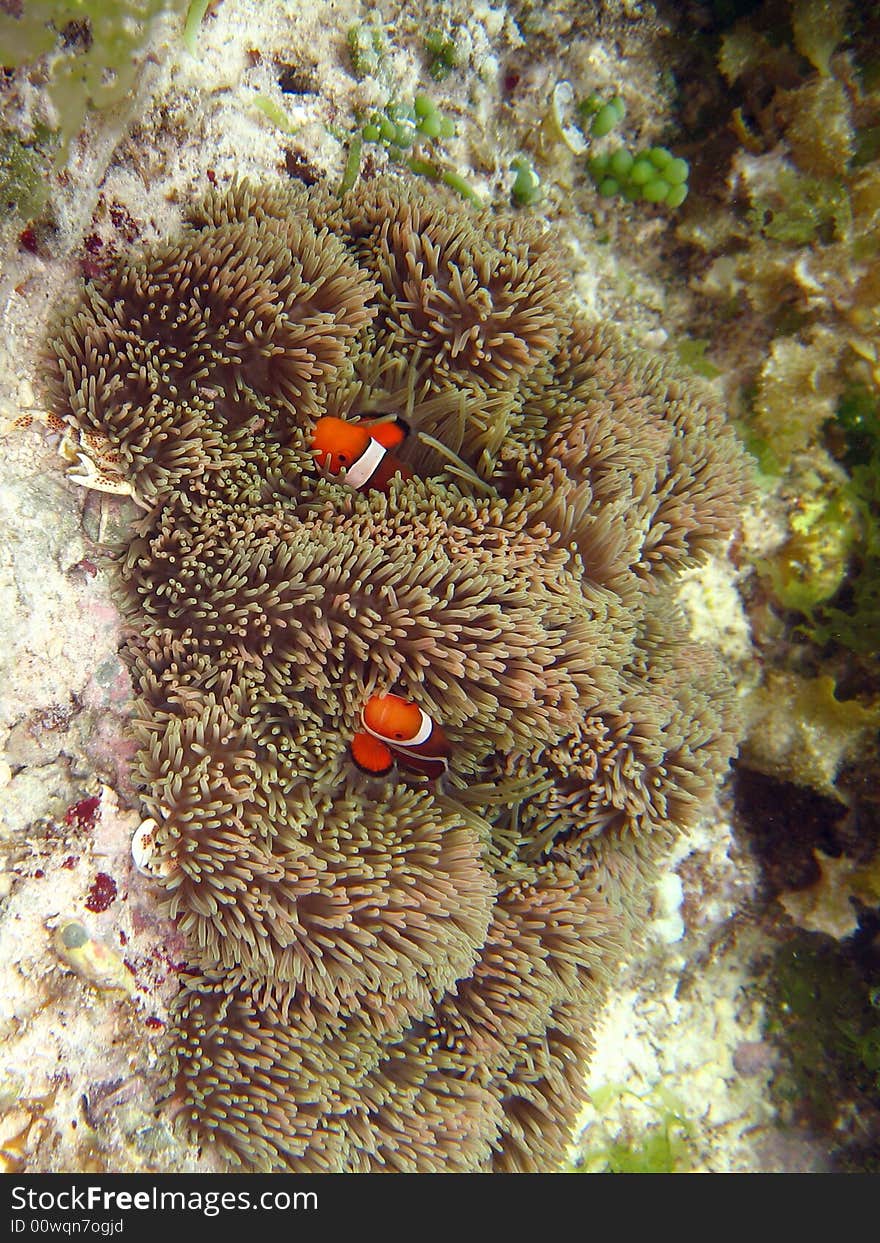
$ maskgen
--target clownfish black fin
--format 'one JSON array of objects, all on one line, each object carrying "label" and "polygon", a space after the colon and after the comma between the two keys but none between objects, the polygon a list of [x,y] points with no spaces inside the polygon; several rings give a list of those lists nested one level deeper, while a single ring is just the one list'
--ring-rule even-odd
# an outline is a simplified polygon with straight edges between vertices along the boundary
[{"label": "clownfish black fin", "polygon": [[362,422],[362,426],[368,431],[370,436],[385,448],[391,450],[399,448],[410,433],[410,426],[406,421],[395,415]]}]

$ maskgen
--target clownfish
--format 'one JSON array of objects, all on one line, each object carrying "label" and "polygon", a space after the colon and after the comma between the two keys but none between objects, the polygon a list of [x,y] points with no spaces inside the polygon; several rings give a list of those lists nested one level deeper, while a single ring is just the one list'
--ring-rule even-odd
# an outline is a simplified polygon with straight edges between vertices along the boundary
[{"label": "clownfish", "polygon": [[371,697],[360,713],[364,732],[355,733],[350,745],[353,761],[364,771],[377,777],[387,774],[395,762],[403,769],[433,780],[448,772],[451,747],[442,729],[417,705],[392,694]]},{"label": "clownfish", "polygon": [[401,445],[409,432],[408,426],[400,418],[367,423],[348,422],[333,416],[323,416],[318,421],[313,432],[311,447],[319,463],[335,474],[346,471],[345,482],[357,491],[376,490],[387,493],[391,478],[397,474],[406,479],[413,477],[413,472],[391,452]]}]

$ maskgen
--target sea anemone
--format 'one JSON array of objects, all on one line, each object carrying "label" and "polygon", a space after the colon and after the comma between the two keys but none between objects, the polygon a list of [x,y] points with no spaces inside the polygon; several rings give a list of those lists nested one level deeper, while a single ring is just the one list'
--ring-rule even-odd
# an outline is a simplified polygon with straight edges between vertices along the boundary
[{"label": "sea anemone", "polygon": [[355,240],[359,259],[378,283],[380,312],[376,326],[377,344],[388,353],[413,357],[420,376],[434,388],[465,385],[491,391],[512,387],[551,351],[557,339],[566,290],[546,241],[532,221],[508,220],[501,226],[488,216],[477,221],[439,196],[428,197],[401,182],[364,183],[349,194],[344,205],[350,236]]},{"label": "sea anemone", "polygon": [[[558,1165],[579,1106],[592,1026],[612,968],[633,941],[655,863],[675,833],[696,822],[735,746],[733,695],[714,659],[687,642],[670,594],[679,570],[724,546],[747,488],[743,455],[706,394],[605,327],[584,322],[538,225],[476,215],[447,195],[387,179],[365,184],[336,201],[327,191],[234,184],[189,207],[178,238],[129,256],[84,294],[53,334],[49,362],[52,402],[86,450],[95,441],[149,509],[116,554],[118,595],[128,624],[125,651],[135,687],[136,784],[156,828],[149,866],[162,906],[188,940],[188,964],[168,1048],[168,1074],[191,1130],[232,1162],[267,1170],[537,1170]],[[360,493],[319,473],[308,439],[322,412],[350,419],[377,412],[401,414],[442,444],[403,446],[415,477]],[[449,776],[434,784],[398,768],[378,779],[357,769],[348,748],[367,698],[390,691],[415,703],[443,728],[451,747]],[[480,479],[446,473],[451,451],[475,468]]]}]

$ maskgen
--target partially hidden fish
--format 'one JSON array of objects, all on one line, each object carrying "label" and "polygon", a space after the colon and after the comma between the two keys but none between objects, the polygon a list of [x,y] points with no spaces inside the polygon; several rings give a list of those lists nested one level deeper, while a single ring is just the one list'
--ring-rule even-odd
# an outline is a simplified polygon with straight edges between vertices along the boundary
[{"label": "partially hidden fish", "polygon": [[402,769],[433,780],[448,772],[451,747],[442,728],[418,705],[393,694],[371,697],[360,712],[363,731],[355,734],[351,743],[351,753],[355,763],[364,771],[376,776],[385,775],[396,762]]},{"label": "partially hidden fish", "polygon": [[398,474],[404,479],[413,478],[413,471],[392,452],[403,443],[410,429],[403,420],[396,418],[361,423],[347,421],[334,416],[323,416],[318,421],[313,432],[311,447],[320,465],[334,474],[345,472],[345,483],[357,490],[387,492],[392,478]]}]

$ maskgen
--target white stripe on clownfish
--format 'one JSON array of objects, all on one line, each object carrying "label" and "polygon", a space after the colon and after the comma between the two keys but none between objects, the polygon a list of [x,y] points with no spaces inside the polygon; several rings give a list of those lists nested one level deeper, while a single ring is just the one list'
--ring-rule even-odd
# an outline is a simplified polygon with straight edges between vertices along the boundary
[{"label": "white stripe on clownfish", "polygon": [[346,470],[345,481],[353,489],[360,489],[368,483],[375,473],[388,451],[383,445],[371,437],[361,456]]},{"label": "white stripe on clownfish", "polygon": [[410,751],[408,747],[390,747],[399,765],[407,771],[434,781],[449,771],[449,759],[445,756],[426,756],[420,751]]}]

